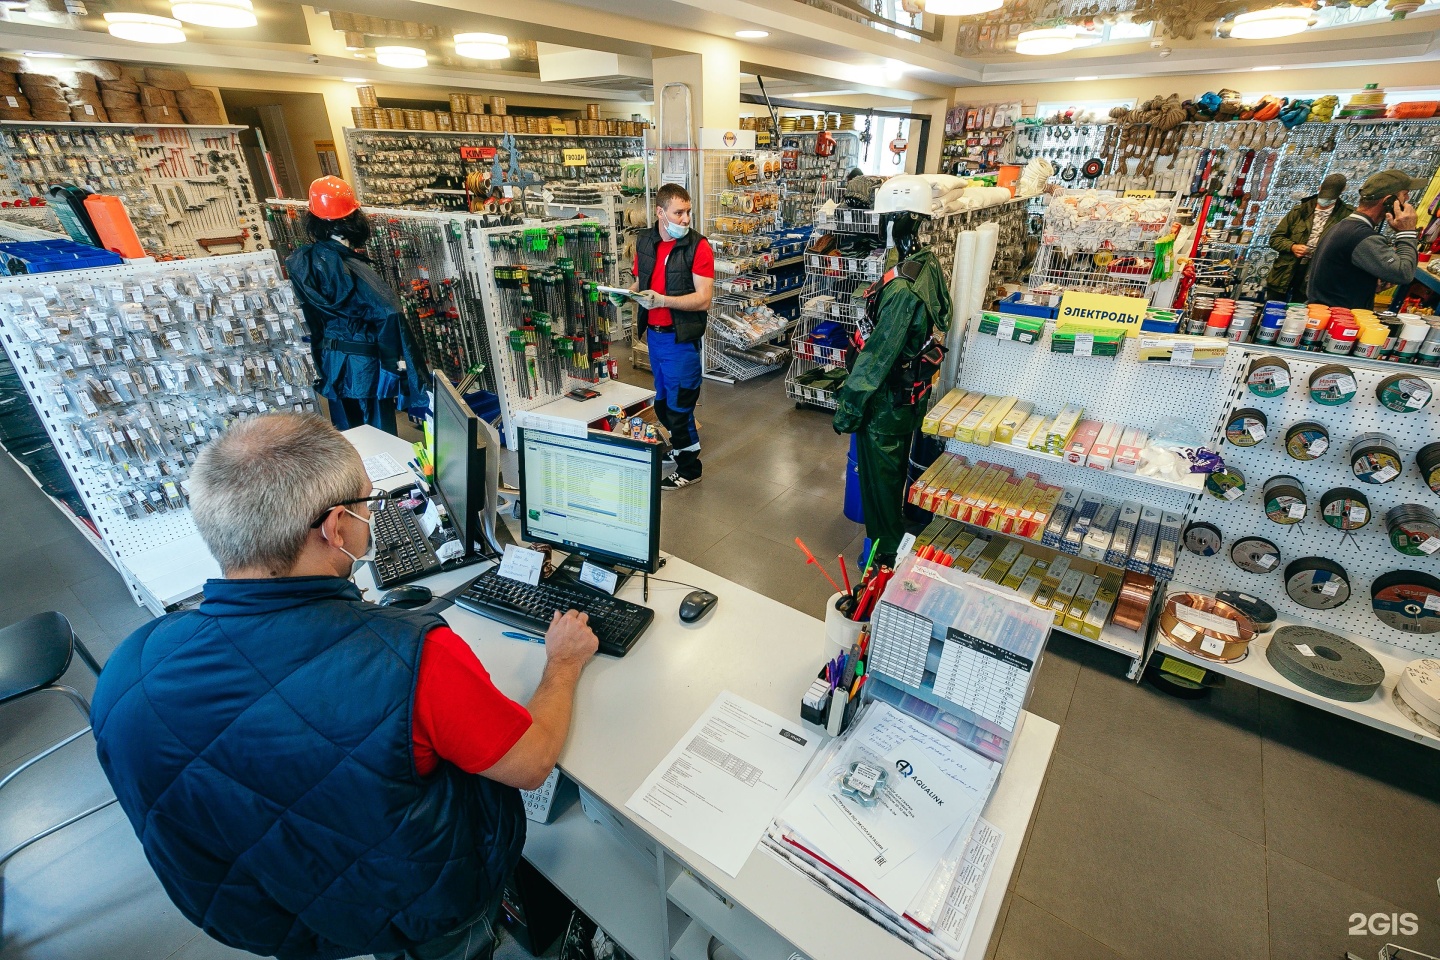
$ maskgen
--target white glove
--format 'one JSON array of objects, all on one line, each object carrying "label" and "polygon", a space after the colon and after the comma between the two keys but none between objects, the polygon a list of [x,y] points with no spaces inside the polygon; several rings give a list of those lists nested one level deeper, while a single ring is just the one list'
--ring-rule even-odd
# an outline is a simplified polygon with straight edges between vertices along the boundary
[{"label": "white glove", "polygon": [[663,306],[665,300],[664,296],[652,290],[638,291],[635,298],[637,303],[644,308],[648,310],[652,310],[657,309]]}]

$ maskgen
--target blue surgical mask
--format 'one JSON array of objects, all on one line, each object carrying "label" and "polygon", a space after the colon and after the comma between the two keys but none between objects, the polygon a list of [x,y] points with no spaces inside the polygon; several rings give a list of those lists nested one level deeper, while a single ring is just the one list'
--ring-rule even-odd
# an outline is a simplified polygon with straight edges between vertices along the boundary
[{"label": "blue surgical mask", "polygon": [[690,227],[666,220],[665,224],[666,230],[671,238],[677,240],[683,238],[689,231]]},{"label": "blue surgical mask", "polygon": [[1335,199],[1317,198],[1317,206],[1324,208],[1329,208],[1335,205]]}]

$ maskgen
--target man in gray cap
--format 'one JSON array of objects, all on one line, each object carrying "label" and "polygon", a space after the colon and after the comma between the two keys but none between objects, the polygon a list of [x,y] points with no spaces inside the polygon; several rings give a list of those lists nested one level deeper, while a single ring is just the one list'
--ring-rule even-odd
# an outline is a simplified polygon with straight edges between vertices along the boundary
[{"label": "man in gray cap", "polygon": [[[1379,285],[1408,284],[1413,279],[1417,263],[1416,209],[1409,201],[1410,192],[1422,193],[1427,181],[1412,178],[1400,170],[1390,169],[1370,176],[1361,187],[1359,204],[1354,213],[1328,230],[1313,253],[1308,288],[1310,302],[1353,309],[1372,308]],[[1382,237],[1378,231],[1387,223],[1394,232],[1393,238]]]},{"label": "man in gray cap", "polygon": [[1329,227],[1343,222],[1355,209],[1339,199],[1348,184],[1343,174],[1331,174],[1324,179],[1317,194],[1306,197],[1283,218],[1270,236],[1270,246],[1277,251],[1278,255],[1266,279],[1266,299],[1283,302],[1306,299],[1310,257]]}]

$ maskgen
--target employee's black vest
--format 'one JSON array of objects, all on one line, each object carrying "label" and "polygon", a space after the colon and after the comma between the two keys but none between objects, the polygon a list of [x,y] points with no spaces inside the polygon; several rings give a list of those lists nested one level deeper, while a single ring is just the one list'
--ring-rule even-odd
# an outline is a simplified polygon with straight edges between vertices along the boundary
[{"label": "employee's black vest", "polygon": [[1375,229],[1369,220],[1359,216],[1351,216],[1329,228],[1324,234],[1312,259],[1309,275],[1307,295],[1309,301],[1329,306],[1370,309],[1374,306],[1378,278],[1354,265],[1352,259],[1355,248],[1365,239],[1375,234]]},{"label": "employee's black vest", "polygon": [[[694,293],[693,268],[696,249],[703,236],[692,229],[683,237],[676,241],[665,262],[665,295],[673,297]],[[657,228],[644,231],[637,237],[636,248],[639,272],[637,279],[640,290],[650,290],[661,239]],[[676,341],[680,343],[698,342],[703,336],[708,316],[707,311],[694,311],[669,308],[673,321]],[[640,323],[647,323],[648,310],[640,308]]]}]

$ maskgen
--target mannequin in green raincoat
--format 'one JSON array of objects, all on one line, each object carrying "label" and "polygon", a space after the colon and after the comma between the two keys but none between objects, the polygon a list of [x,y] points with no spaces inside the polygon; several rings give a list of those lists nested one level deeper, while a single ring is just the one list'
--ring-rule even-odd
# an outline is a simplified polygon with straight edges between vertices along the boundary
[{"label": "mannequin in green raincoat", "polygon": [[[863,345],[844,384],[837,393],[837,409],[832,423],[837,433],[857,433],[859,479],[867,533],[873,542],[877,564],[893,565],[904,528],[905,487],[911,439],[926,412],[929,387],[943,351],[931,337],[948,329],[952,315],[946,275],[932,252],[919,245],[918,233],[921,217],[912,212],[901,212],[893,222],[892,237],[902,259],[886,276],[880,291],[873,327],[868,333],[862,327]],[[922,181],[924,209],[930,209],[930,183]],[[887,201],[877,193],[876,210],[882,210]],[[892,181],[921,178],[895,177]]]}]

